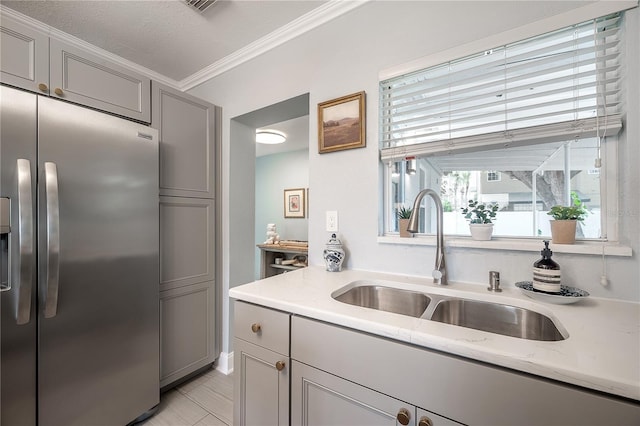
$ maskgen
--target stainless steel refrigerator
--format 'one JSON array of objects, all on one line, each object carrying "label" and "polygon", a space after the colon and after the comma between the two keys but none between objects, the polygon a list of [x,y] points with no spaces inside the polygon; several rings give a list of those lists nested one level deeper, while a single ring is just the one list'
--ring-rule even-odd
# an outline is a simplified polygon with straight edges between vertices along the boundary
[{"label": "stainless steel refrigerator", "polygon": [[0,196],[10,212],[1,235],[1,322],[0,405],[2,426],[70,426],[125,425],[159,403],[159,287],[158,139],[156,131],[146,126],[75,105],[7,87],[0,87]]}]

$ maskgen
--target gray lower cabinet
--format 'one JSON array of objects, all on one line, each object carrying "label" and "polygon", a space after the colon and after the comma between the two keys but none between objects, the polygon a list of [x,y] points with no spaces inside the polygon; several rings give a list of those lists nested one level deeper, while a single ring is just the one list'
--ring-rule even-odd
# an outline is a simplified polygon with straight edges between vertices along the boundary
[{"label": "gray lower cabinet", "polygon": [[[381,419],[399,409],[382,402],[384,398],[367,399],[373,390],[429,411],[417,409],[412,421],[419,426],[429,426],[427,418],[435,425],[467,424],[472,425],[625,425],[640,424],[640,404],[560,383],[391,340],[293,315],[291,322],[291,357],[294,363],[292,373],[292,424],[323,424],[326,413],[317,413],[314,404],[326,411],[339,410],[350,413],[361,412],[367,404],[373,410],[377,409]],[[341,424],[363,424],[357,419],[348,418]],[[323,373],[315,372],[306,367],[298,367],[301,362]],[[312,422],[316,415],[321,419],[320,423]],[[365,389],[361,391],[354,384]]]},{"label": "gray lower cabinet", "polygon": [[0,29],[0,82],[38,93],[54,97],[147,123],[151,120],[151,84],[149,78],[88,51],[49,37],[46,33],[3,14]]},{"label": "gray lower cabinet", "polygon": [[381,426],[385,425],[394,426],[398,424],[416,426],[415,407],[401,401],[301,363],[292,361],[292,386],[291,415],[292,425],[356,425]]},{"label": "gray lower cabinet", "polygon": [[234,374],[235,378],[234,397],[234,425],[250,426],[257,425],[282,426],[289,425],[289,403],[290,369],[289,345],[290,314],[242,302],[236,302],[234,312]]},{"label": "gray lower cabinet", "polygon": [[288,357],[257,345],[252,344],[241,339],[234,338],[234,373],[235,377],[234,396],[234,425],[250,426],[255,425],[285,426],[289,425],[289,378],[290,362]]},{"label": "gray lower cabinet", "polygon": [[304,364],[293,360],[291,368],[291,425],[337,425],[341,424],[373,426],[377,425],[444,426],[459,426],[459,423],[417,407],[405,402]]},{"label": "gray lower cabinet", "polygon": [[212,281],[162,291],[160,295],[161,377],[160,386],[163,387],[213,362],[216,356],[214,338],[215,334],[214,325],[214,294]]}]

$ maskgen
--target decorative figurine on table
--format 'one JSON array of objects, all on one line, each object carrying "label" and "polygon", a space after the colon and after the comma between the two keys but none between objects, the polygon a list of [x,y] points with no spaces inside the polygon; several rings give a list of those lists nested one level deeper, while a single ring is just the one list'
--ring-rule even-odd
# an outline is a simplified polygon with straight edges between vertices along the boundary
[{"label": "decorative figurine on table", "polygon": [[332,234],[331,237],[326,245],[326,249],[324,250],[323,255],[325,262],[326,266],[326,270],[330,272],[340,272],[342,267],[343,262],[345,257],[345,252],[342,245],[341,241],[337,238],[336,234]]},{"label": "decorative figurine on table", "polygon": [[263,243],[266,244],[279,244],[280,240],[279,234],[276,231],[276,225],[272,223],[271,223],[267,225],[267,233],[266,231],[267,240]]}]

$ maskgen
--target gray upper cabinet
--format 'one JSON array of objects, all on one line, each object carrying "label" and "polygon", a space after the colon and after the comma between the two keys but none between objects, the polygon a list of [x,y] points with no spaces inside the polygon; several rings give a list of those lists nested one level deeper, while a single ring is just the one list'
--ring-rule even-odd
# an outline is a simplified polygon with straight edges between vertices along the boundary
[{"label": "gray upper cabinet", "polygon": [[51,96],[56,97],[144,122],[150,123],[150,79],[116,64],[104,60],[97,56],[54,39],[50,39],[50,88]]},{"label": "gray upper cabinet", "polygon": [[0,27],[0,82],[39,93],[48,93],[49,73],[49,39],[47,35],[31,28],[3,17]]},{"label": "gray upper cabinet", "polygon": [[169,196],[207,198],[213,199],[215,192],[215,153],[214,149],[216,109],[215,105],[160,84],[153,82],[153,107],[152,126],[159,130],[160,148],[160,194]]},{"label": "gray upper cabinet", "polygon": [[138,73],[102,58],[87,51],[49,37],[43,32],[3,16],[0,35],[1,41],[0,82],[41,94],[54,97],[147,123],[151,117],[150,79]]}]

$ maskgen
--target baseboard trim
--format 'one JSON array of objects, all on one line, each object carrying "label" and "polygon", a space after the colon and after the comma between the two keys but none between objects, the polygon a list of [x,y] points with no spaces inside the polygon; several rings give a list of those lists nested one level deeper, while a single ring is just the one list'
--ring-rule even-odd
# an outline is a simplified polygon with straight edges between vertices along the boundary
[{"label": "baseboard trim", "polygon": [[216,370],[226,375],[233,373],[234,359],[234,352],[227,353],[225,352],[221,352],[217,361]]}]

